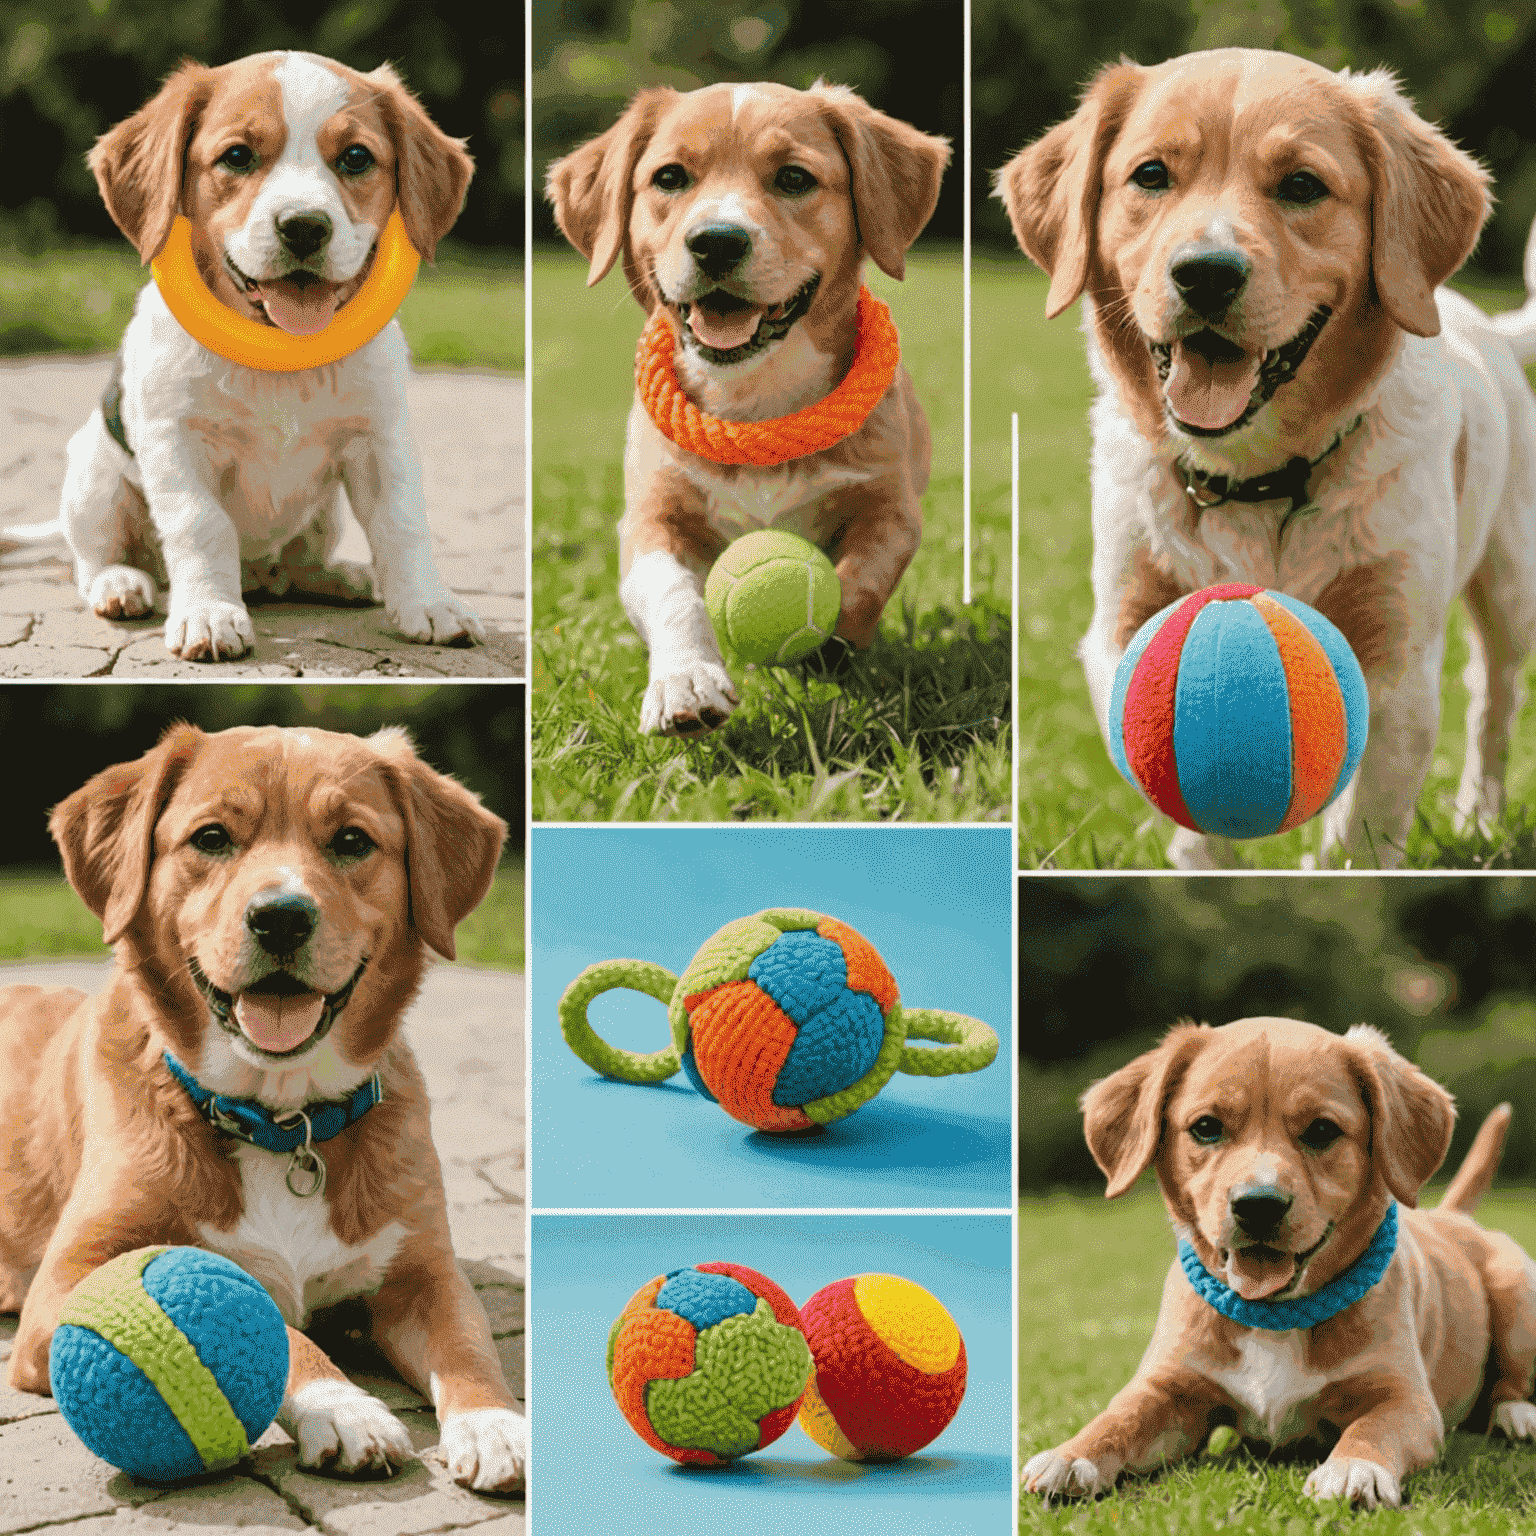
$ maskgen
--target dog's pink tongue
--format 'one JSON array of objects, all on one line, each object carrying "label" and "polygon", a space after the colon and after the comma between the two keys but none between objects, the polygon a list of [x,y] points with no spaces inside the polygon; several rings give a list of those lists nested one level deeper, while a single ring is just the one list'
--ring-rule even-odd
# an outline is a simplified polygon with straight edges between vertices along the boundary
[{"label": "dog's pink tongue", "polygon": [[1180,421],[1208,430],[1217,430],[1229,425],[1243,414],[1258,378],[1260,357],[1245,355],[1233,361],[1212,362],[1179,341],[1172,348],[1170,371],[1165,386],[1166,398]]},{"label": "dog's pink tongue", "polygon": [[714,311],[694,303],[689,312],[688,323],[695,336],[705,345],[718,350],[729,350],[742,345],[751,340],[757,329],[762,310],[757,305],[729,312]]},{"label": "dog's pink tongue", "polygon": [[311,1035],[319,1025],[325,1002],[324,996],[316,991],[286,997],[272,993],[262,994],[248,991],[239,995],[235,1004],[235,1017],[243,1033],[259,1048],[268,1052],[281,1053],[293,1050]]},{"label": "dog's pink tongue", "polygon": [[279,279],[261,284],[261,295],[269,318],[285,332],[298,336],[309,336],[319,333],[328,325],[336,310],[338,290],[334,284],[322,281],[310,282],[301,286],[290,279]]},{"label": "dog's pink tongue", "polygon": [[1284,1288],[1293,1278],[1295,1271],[1295,1257],[1271,1249],[1252,1248],[1244,1250],[1233,1250],[1226,1269],[1229,1283],[1244,1300],[1262,1299]]}]

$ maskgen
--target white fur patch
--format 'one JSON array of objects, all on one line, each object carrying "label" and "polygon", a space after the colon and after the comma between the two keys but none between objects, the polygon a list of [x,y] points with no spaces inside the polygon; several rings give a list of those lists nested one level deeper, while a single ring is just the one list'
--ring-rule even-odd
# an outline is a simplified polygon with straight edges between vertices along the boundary
[{"label": "white fur patch", "polygon": [[338,1470],[350,1473],[364,1470],[391,1471],[416,1455],[405,1427],[378,1400],[351,1382],[328,1378],[307,1382],[285,1399],[277,1421],[296,1443],[301,1466],[331,1465]]},{"label": "white fur patch", "polygon": [[459,1484],[480,1491],[509,1492],[524,1483],[528,1454],[528,1421],[521,1413],[501,1408],[481,1408],[450,1416],[441,1426],[441,1450],[450,1473]]},{"label": "white fur patch", "polygon": [[1309,1370],[1305,1363],[1308,1333],[1302,1329],[1277,1332],[1246,1330],[1234,1340],[1240,1358],[1234,1366],[1210,1369],[1208,1375],[1241,1406],[1238,1429],[1244,1434],[1280,1445],[1305,1431],[1296,1409],[1316,1397],[1329,1380],[1328,1375]]}]

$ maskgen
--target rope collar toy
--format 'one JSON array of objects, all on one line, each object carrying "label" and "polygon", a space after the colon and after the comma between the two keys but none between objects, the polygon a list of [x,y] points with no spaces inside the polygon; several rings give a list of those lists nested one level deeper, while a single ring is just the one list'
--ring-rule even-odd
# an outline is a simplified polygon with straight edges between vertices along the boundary
[{"label": "rope collar toy", "polygon": [[[696,1089],[736,1119],[768,1133],[790,1133],[824,1126],[853,1112],[874,1097],[895,1072],[935,1077],[981,1070],[998,1054],[998,1037],[988,1025],[958,1013],[903,1007],[895,980],[869,941],[836,919],[801,909],[771,909],[727,924],[702,946],[680,979],[662,966],[639,960],[608,960],[588,967],[568,986],[559,1003],[559,1027],[579,1059],[607,1078],[638,1084],[659,1083],[683,1070]],[[587,1007],[595,997],[616,987],[639,991],[668,1004],[672,1043],[662,1050],[643,1055],[611,1046],[587,1022]],[[942,1050],[912,1047],[911,1039],[943,1042]]]},{"label": "rope collar toy", "polygon": [[1367,1248],[1349,1267],[1311,1295],[1287,1301],[1246,1300],[1204,1268],[1191,1243],[1181,1240],[1178,1248],[1179,1260],[1192,1287],[1211,1307],[1242,1326],[1274,1331],[1311,1328],[1334,1317],[1362,1298],[1382,1277],[1396,1248],[1398,1232],[1398,1205],[1393,1201]]},{"label": "rope collar toy", "polygon": [[322,331],[310,336],[296,336],[238,314],[219,301],[204,283],[192,252],[190,223],[184,215],[176,218],[166,245],[150,265],[154,279],[172,315],[199,344],[237,364],[269,372],[294,372],[335,363],[373,340],[394,316],[415,280],[421,259],[409,239],[398,209],[392,212],[380,236],[370,272],[358,292],[339,309]]},{"label": "rope collar toy", "polygon": [[636,381],[640,398],[656,427],[675,445],[717,464],[771,467],[830,448],[860,429],[893,382],[900,359],[899,337],[887,305],[861,286],[857,311],[858,337],[853,365],[842,381],[823,399],[791,415],[755,422],[727,420],[702,411],[685,394],[676,374],[674,355],[678,339],[663,306],[658,305],[641,335],[636,358]]}]

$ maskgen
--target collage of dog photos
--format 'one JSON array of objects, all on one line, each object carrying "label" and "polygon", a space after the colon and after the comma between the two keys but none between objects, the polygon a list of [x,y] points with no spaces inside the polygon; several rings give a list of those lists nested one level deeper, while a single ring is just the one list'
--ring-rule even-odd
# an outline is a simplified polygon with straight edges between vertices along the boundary
[{"label": "collage of dog photos", "polygon": [[828,1529],[842,1536],[1522,1535],[1536,1523],[1536,0],[523,0],[0,0],[0,784],[17,799],[0,835],[0,1536],[717,1536]]}]

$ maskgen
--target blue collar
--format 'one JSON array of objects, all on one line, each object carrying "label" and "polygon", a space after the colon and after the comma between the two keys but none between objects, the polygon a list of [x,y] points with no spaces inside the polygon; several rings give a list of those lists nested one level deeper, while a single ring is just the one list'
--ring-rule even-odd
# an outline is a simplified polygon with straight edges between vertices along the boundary
[{"label": "blue collar", "polygon": [[1366,1250],[1346,1269],[1313,1294],[1290,1301],[1246,1300],[1206,1270],[1189,1241],[1179,1241],[1179,1260],[1192,1287],[1210,1305],[1226,1317],[1242,1325],[1272,1331],[1310,1328],[1339,1314],[1364,1296],[1381,1279],[1396,1248],[1398,1229],[1398,1206],[1393,1200]]}]

